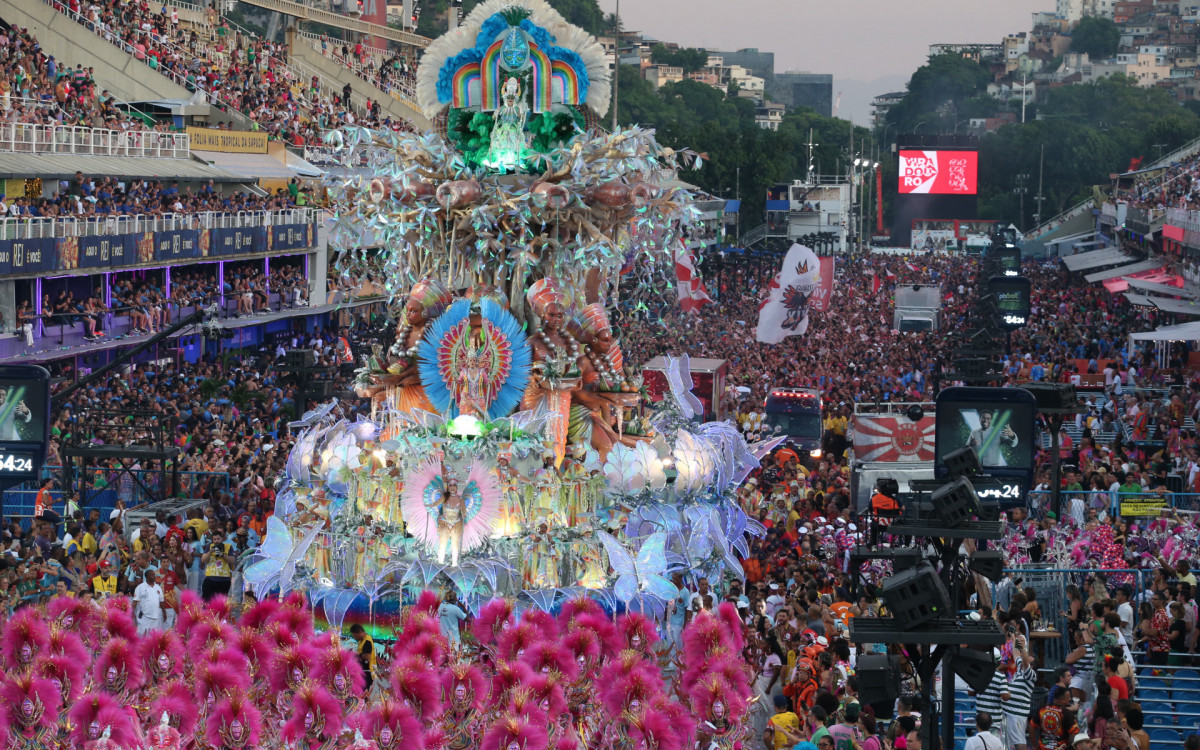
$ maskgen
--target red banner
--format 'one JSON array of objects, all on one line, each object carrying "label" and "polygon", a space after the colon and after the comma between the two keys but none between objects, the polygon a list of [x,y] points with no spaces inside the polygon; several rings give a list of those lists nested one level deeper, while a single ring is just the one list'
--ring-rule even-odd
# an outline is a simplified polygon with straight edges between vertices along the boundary
[{"label": "red banner", "polygon": [[822,313],[828,309],[832,293],[834,278],[834,257],[823,257],[819,259],[820,277],[818,287],[814,292],[810,301],[811,309]]},{"label": "red banner", "polygon": [[905,416],[880,416],[855,415],[853,423],[853,445],[856,458],[862,461],[905,462],[933,461],[935,445],[935,419],[933,415],[926,416],[915,423]]},{"label": "red banner", "polygon": [[1168,224],[1163,225],[1162,233],[1163,237],[1179,242],[1183,242],[1185,238],[1185,229]]}]

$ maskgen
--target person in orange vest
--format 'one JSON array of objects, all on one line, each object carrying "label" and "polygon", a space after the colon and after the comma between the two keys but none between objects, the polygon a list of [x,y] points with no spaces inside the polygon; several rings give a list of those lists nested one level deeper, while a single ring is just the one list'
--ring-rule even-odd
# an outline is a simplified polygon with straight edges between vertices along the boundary
[{"label": "person in orange vest", "polygon": [[882,478],[876,482],[876,489],[870,501],[870,508],[873,519],[871,536],[873,544],[876,541],[879,531],[887,526],[901,514],[901,507],[895,498],[898,493],[898,485],[894,479],[888,478]]}]

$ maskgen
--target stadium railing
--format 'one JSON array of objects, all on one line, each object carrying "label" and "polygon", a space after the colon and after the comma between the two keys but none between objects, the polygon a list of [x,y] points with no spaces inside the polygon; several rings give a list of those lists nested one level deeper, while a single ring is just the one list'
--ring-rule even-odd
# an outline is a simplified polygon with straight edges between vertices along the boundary
[{"label": "stadium railing", "polygon": [[22,153],[164,158],[190,159],[190,137],[185,133],[162,132],[146,130],[117,130],[71,126],[15,122],[0,124],[0,151]]},{"label": "stadium railing", "polygon": [[313,223],[316,219],[316,209],[307,207],[266,211],[238,211],[234,212],[216,211],[154,215],[149,214],[43,218],[37,217],[19,217],[0,220],[0,239],[18,239],[122,235],[187,229],[244,228]]}]

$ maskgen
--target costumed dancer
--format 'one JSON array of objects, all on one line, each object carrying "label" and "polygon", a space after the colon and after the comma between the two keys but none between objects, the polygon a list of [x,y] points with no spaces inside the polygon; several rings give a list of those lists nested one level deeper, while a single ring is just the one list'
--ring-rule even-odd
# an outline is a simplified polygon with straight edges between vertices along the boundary
[{"label": "costumed dancer", "polygon": [[521,405],[523,409],[534,409],[541,405],[552,415],[549,428],[556,466],[561,463],[566,453],[572,394],[581,388],[581,345],[566,330],[567,297],[558,282],[545,277],[531,285],[525,297],[540,324],[530,339],[533,355],[532,376]]},{"label": "costumed dancer", "polygon": [[571,411],[571,437],[573,441],[588,444],[598,452],[602,462],[615,443],[633,441],[624,440],[621,431],[624,392],[632,387],[624,378],[624,361],[622,352],[614,337],[614,333],[607,314],[602,304],[594,303],[584,307],[577,317],[575,326],[580,341],[586,345],[586,356],[581,360],[582,388],[572,393],[573,404]]},{"label": "costumed dancer", "polygon": [[483,722],[483,708],[489,696],[488,684],[480,668],[471,664],[461,662],[452,665],[442,676],[443,698],[446,708],[442,721],[442,726],[446,739],[447,747],[451,750],[464,750],[474,746]]}]

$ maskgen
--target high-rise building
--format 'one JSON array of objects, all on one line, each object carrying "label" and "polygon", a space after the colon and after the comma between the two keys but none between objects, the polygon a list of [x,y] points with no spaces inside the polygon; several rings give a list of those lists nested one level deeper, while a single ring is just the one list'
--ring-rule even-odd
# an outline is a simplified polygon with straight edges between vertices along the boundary
[{"label": "high-rise building", "polygon": [[784,103],[794,107],[807,107],[826,117],[832,117],[833,95],[833,78],[832,74],[798,72],[789,72],[775,76],[775,84],[773,88],[774,95]]},{"label": "high-rise building", "polygon": [[774,70],[774,52],[762,52],[755,48],[746,48],[730,52],[710,51],[715,55],[722,56],[724,66],[731,66],[737,65],[747,69],[754,75],[763,79],[767,88],[771,88],[775,77]]}]

